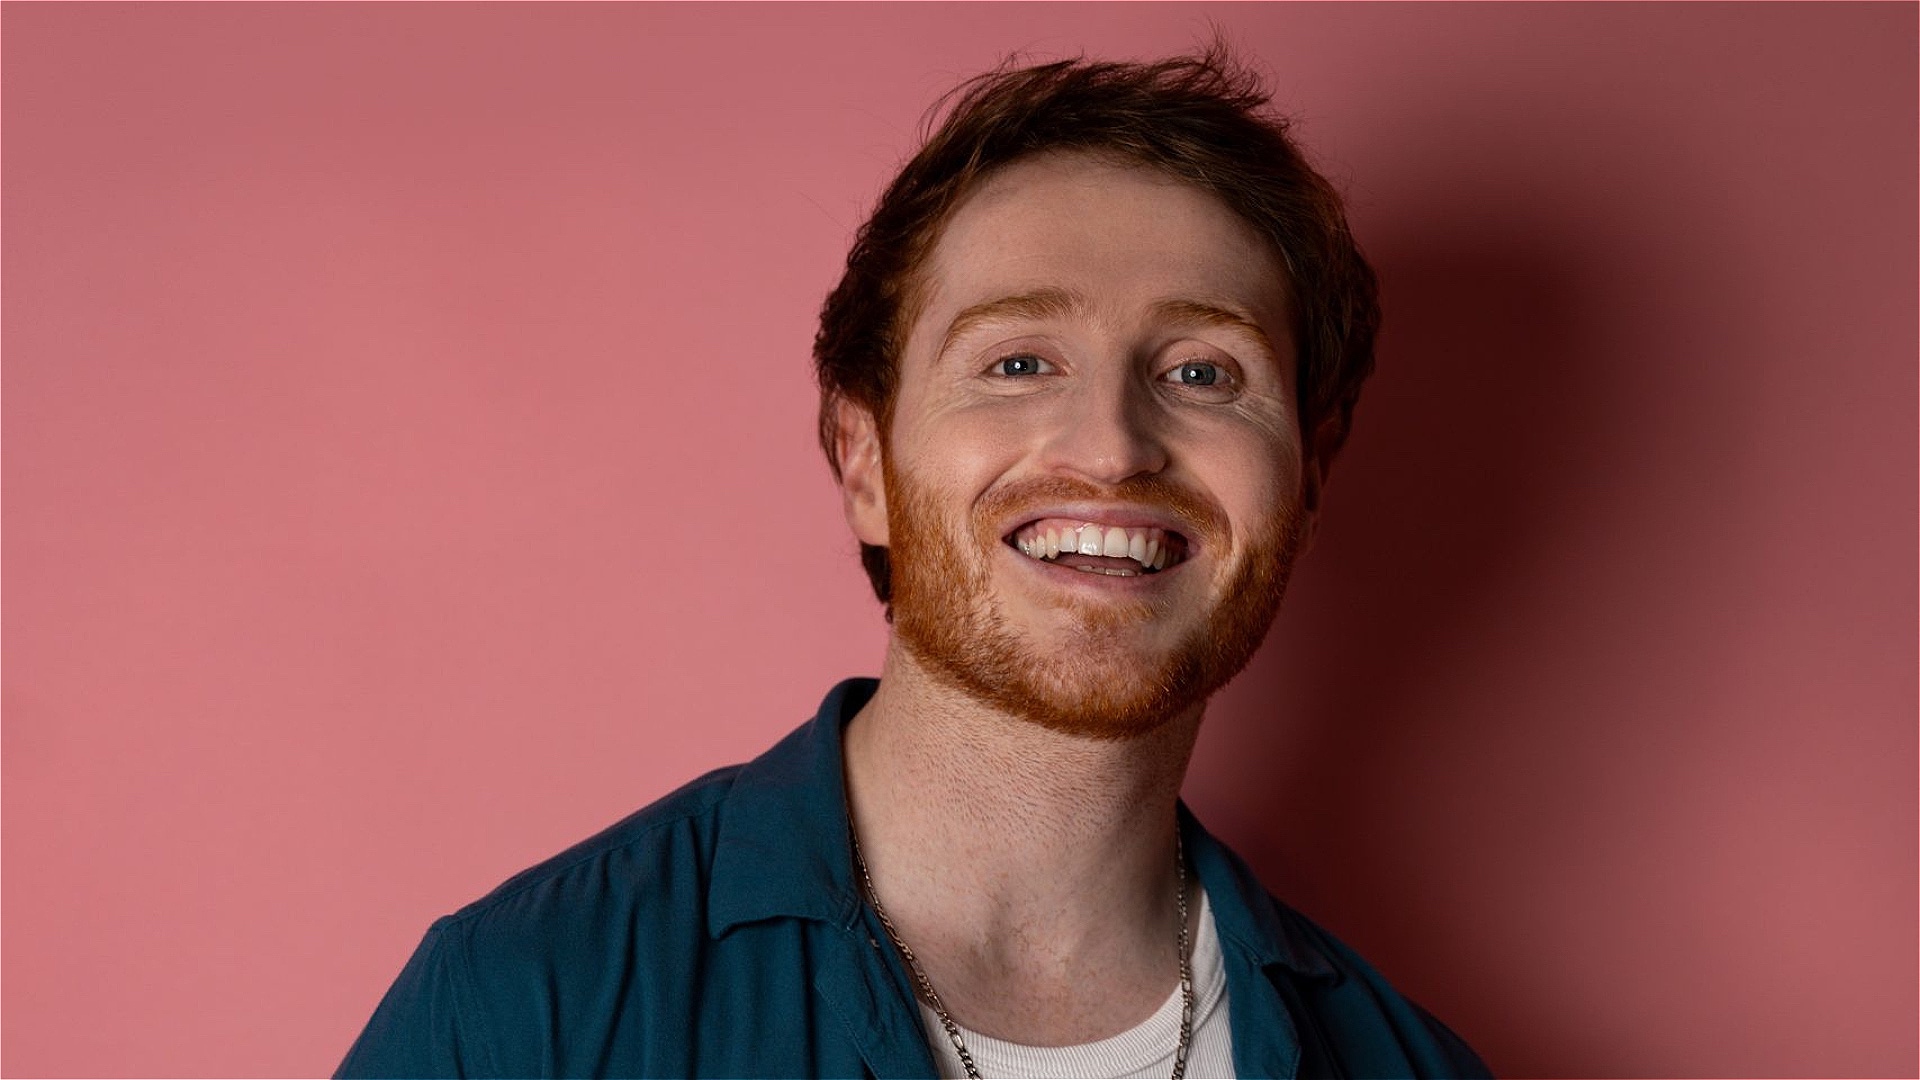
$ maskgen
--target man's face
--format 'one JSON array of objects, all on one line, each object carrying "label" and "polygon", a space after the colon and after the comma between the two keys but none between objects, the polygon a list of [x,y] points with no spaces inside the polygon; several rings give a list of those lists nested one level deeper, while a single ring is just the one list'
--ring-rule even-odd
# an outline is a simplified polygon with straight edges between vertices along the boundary
[{"label": "man's face", "polygon": [[1037,723],[1098,738],[1139,735],[1206,698],[1251,658],[1278,608],[1289,566],[1311,520],[1302,500],[1309,473],[1296,420],[1293,353],[1282,268],[1261,237],[1212,195],[1156,172],[1076,154],[1050,154],[1015,163],[990,176],[956,210],[922,270],[923,301],[902,355],[890,429],[877,453],[885,487],[864,506],[850,493],[850,516],[861,539],[891,549],[894,633],[934,678]]}]

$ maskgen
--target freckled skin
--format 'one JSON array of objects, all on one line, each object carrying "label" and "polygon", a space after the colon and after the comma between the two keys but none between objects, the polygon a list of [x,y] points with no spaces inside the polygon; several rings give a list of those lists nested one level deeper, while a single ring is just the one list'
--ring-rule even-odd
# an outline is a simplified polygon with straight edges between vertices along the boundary
[{"label": "freckled skin", "polygon": [[[1154,171],[1075,154],[1051,154],[1012,164],[987,179],[956,211],[924,267],[925,300],[909,332],[886,446],[873,449],[885,486],[852,520],[861,539],[892,549],[895,636],[933,678],[1019,716],[1061,731],[1107,738],[1139,735],[1205,698],[1241,668],[1262,640],[1278,607],[1290,565],[1312,522],[1304,495],[1310,471],[1298,429],[1283,267],[1261,238],[1213,195]],[[1057,567],[1040,567],[1001,542],[1023,514],[1061,500],[1157,507],[1176,514],[1196,550],[1185,566],[1122,586]],[[1037,292],[1070,296],[1079,302],[985,320],[949,337],[954,317],[981,304]],[[1230,311],[1250,325],[1198,320],[1185,313],[1197,307]]]}]

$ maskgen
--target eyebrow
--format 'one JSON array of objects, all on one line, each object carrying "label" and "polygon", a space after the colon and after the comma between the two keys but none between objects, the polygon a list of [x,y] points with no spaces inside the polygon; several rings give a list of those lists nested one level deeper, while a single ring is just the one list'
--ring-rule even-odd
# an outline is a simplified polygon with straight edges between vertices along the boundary
[{"label": "eyebrow", "polygon": [[1036,321],[1063,317],[1084,311],[1088,306],[1086,298],[1078,292],[1057,288],[1042,288],[1028,292],[999,298],[970,306],[958,313],[950,323],[941,342],[939,353],[943,354],[959,339],[982,325],[998,322],[1027,320]]},{"label": "eyebrow", "polygon": [[1159,302],[1154,305],[1155,314],[1162,319],[1184,325],[1212,326],[1237,331],[1251,338],[1270,355],[1279,355],[1268,335],[1250,315],[1225,307],[1203,301],[1184,299],[1173,299]]},{"label": "eyebrow", "polygon": [[[1086,297],[1077,291],[1048,287],[986,301],[963,309],[951,321],[943,337],[939,351],[942,355],[958,340],[981,326],[998,322],[1047,320],[1084,313],[1090,306]],[[1250,315],[1215,303],[1192,299],[1166,299],[1153,304],[1153,314],[1158,320],[1186,326],[1211,326],[1236,331],[1250,338],[1271,355],[1278,355],[1269,336]]]}]

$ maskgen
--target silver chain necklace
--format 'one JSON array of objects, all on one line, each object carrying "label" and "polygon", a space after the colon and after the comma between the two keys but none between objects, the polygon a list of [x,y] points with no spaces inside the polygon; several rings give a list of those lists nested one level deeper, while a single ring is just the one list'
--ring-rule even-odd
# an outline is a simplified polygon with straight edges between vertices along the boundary
[{"label": "silver chain necklace", "polygon": [[[934,1010],[970,1080],[981,1080],[981,1075],[964,1043],[957,1024],[946,1010],[914,953],[898,932],[878,898],[860,848],[857,831],[850,826],[853,858],[860,874],[864,891],[890,940],[905,961],[927,1003]],[[1180,920],[1178,939],[1179,975],[1182,1002],[1180,1028],[1172,1070],[1172,1080],[1183,1080],[1191,1040],[1194,1000],[1189,948],[1189,925],[1186,870],[1181,838],[1176,830],[1176,860],[1179,883],[1177,897]]]}]

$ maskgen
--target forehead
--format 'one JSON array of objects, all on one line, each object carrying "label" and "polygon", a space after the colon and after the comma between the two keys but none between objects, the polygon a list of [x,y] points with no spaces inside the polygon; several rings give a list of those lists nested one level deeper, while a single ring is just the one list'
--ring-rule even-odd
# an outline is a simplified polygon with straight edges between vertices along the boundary
[{"label": "forehead", "polygon": [[1277,341],[1290,337],[1286,320],[1286,274],[1272,246],[1249,224],[1212,193],[1160,171],[1085,154],[1056,152],[1020,160],[994,172],[969,193],[950,217],[922,270],[923,321],[938,321],[963,308],[1003,296],[1053,289],[1090,297],[1094,313],[1115,319],[1178,302],[1197,302],[1247,312]]}]

